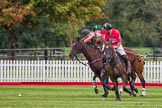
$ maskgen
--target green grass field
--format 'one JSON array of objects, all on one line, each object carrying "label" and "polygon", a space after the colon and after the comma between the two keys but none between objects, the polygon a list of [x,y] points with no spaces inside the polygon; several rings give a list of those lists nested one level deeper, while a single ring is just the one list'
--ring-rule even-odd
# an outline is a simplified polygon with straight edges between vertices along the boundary
[{"label": "green grass field", "polygon": [[162,88],[148,88],[146,89],[147,93],[145,98],[140,96],[141,92],[141,88],[139,88],[139,92],[136,97],[129,96],[128,94],[124,93],[123,92],[122,97],[121,96],[122,101],[118,102],[115,101],[115,97],[114,92],[110,91],[109,96],[108,98],[101,98],[101,96],[103,92],[102,87],[98,87],[100,91],[98,95],[95,94],[92,87],[73,87],[43,86],[38,87],[38,86],[32,87],[34,86],[18,86],[20,87],[15,86],[9,87],[3,86],[1,87],[0,88],[0,108],[158,108],[162,107]]}]

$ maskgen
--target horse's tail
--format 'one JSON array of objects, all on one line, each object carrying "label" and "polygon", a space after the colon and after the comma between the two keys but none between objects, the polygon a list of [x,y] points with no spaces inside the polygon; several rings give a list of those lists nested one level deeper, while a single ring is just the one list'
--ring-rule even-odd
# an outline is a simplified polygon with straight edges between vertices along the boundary
[{"label": "horse's tail", "polygon": [[143,65],[145,65],[145,63],[142,57],[138,54],[137,55],[135,60],[137,60],[137,62],[143,62]]},{"label": "horse's tail", "polygon": [[[136,56],[132,58],[132,62],[134,63],[135,61],[138,62],[143,62],[144,65],[145,63],[142,57],[137,53],[132,50],[133,51],[129,50],[125,50],[125,51],[127,54],[128,56],[130,54]],[[128,49],[128,48],[127,47],[127,49]],[[130,60],[131,62],[131,59]]]}]

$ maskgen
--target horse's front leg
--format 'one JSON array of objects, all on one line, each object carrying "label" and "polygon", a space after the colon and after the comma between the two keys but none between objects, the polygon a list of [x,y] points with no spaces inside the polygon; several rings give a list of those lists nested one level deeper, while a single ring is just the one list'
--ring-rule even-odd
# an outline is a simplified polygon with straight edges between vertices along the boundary
[{"label": "horse's front leg", "polygon": [[114,88],[116,97],[116,101],[121,101],[118,89],[118,84],[117,80],[111,79],[114,85]]},{"label": "horse's front leg", "polygon": [[137,92],[138,94],[138,90],[139,89],[135,88],[134,84],[136,77],[136,75],[134,71],[132,70],[131,76],[128,75],[127,78],[129,82],[130,85],[131,95],[133,95],[135,98],[136,94]]},{"label": "horse's front leg", "polygon": [[110,90],[114,90],[113,87],[109,86],[108,83],[108,77],[109,77],[106,73],[104,69],[102,69],[101,72],[101,76],[100,81],[101,81],[103,86]]},{"label": "horse's front leg", "polygon": [[108,85],[108,81],[109,77],[106,73],[104,69],[102,69],[101,74],[101,76],[99,78],[103,86],[104,92],[105,93],[101,96],[106,97],[107,97],[108,93],[108,90],[114,90],[114,88]]},{"label": "horse's front leg", "polygon": [[92,82],[95,93],[98,94],[99,92],[99,90],[97,88],[96,81],[96,77],[99,75],[95,74],[93,77],[93,82]]},{"label": "horse's front leg", "polygon": [[[104,95],[103,93],[102,97],[107,97],[109,92],[108,93],[108,88],[110,88],[108,85],[108,78],[105,78],[101,77],[103,78],[99,77],[100,80],[102,84],[104,91]],[[107,84],[107,88],[106,86]]]},{"label": "horse's front leg", "polygon": [[132,92],[128,89],[126,88],[127,82],[128,84],[128,81],[125,75],[121,75],[123,76],[121,77],[123,82],[123,90],[131,95]]},{"label": "horse's front leg", "polygon": [[134,79],[132,75],[132,77],[129,75],[127,75],[127,80],[128,80],[130,85],[131,95],[136,96],[136,94],[134,84],[134,80],[132,79]]},{"label": "horse's front leg", "polygon": [[[129,80],[131,92],[132,92],[133,96],[136,96],[137,92],[138,94],[138,90],[139,89],[135,88],[134,84],[136,79],[136,75],[134,70],[131,71],[131,76],[127,76],[128,78],[127,79]],[[120,96],[121,95],[123,91],[123,86],[122,86],[119,91]]]},{"label": "horse's front leg", "polygon": [[133,96],[137,96],[135,95],[139,92],[138,91],[137,87],[136,89],[134,85],[136,77],[135,71],[132,71],[130,78],[131,76],[131,81],[129,77],[129,79],[131,91],[133,92],[133,94],[132,92]]}]

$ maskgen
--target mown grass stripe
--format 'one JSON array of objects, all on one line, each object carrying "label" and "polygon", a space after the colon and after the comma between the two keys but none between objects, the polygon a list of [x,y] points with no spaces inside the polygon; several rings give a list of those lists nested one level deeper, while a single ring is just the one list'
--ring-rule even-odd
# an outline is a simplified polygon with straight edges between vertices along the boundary
[{"label": "mown grass stripe", "polygon": [[[158,108],[162,107],[161,99],[162,95],[161,93],[162,89],[162,88],[147,88],[146,91],[146,97],[142,97],[140,96],[141,92],[141,88],[139,88],[139,92],[136,97],[129,96],[128,94],[124,93],[122,94],[121,99],[123,101],[117,102],[115,100],[115,96],[114,92],[110,91],[109,94],[108,98],[101,98],[101,96],[103,92],[102,87],[98,87],[100,91],[98,95],[95,94],[92,87],[80,87],[76,86],[70,87],[50,86],[44,86],[46,87],[40,86],[26,86],[28,87],[22,86],[7,86],[3,87],[0,87],[0,108],[51,108],[100,108],[108,108],[106,107],[115,108],[144,108]],[[18,95],[21,94],[21,96]]]}]

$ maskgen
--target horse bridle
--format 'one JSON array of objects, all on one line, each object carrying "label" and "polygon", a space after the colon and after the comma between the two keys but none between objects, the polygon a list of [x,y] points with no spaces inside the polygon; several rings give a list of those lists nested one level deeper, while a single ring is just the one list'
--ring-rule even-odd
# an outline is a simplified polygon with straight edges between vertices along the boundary
[{"label": "horse bridle", "polygon": [[107,58],[105,59],[108,59],[108,64],[112,66],[113,68],[113,66],[118,64],[122,62],[119,60],[112,64],[113,63],[110,63],[113,58],[113,56],[115,52],[116,51],[112,51],[115,49],[112,49],[111,52],[110,56]]},{"label": "horse bridle", "polygon": [[[80,49],[80,51],[75,51],[73,48],[72,50],[74,53],[73,54],[77,61],[82,64],[86,66],[87,66],[87,64],[90,65],[99,61],[102,60],[101,58],[96,60],[91,61],[93,62],[89,62],[86,64],[84,63],[80,61],[79,57],[78,59],[79,52],[83,52],[83,46],[81,46],[83,45],[77,45],[81,47],[77,49]],[[80,44],[81,41],[78,41],[79,43]],[[94,57],[96,57],[95,55]],[[97,52],[96,51],[96,53],[97,53]]]},{"label": "horse bridle", "polygon": [[[111,53],[109,57],[105,59],[108,59],[109,64],[110,63],[113,57],[113,53],[115,52],[111,51]],[[106,55],[106,52],[104,52],[104,55]]]},{"label": "horse bridle", "polygon": [[[78,59],[79,52],[82,52],[83,50],[83,49],[82,45],[77,45],[80,46],[77,48],[81,50],[82,51],[77,51],[73,49],[72,48],[72,52],[75,52],[73,54],[77,61],[82,64],[86,66],[88,65],[80,61],[79,57]],[[80,44],[80,41],[78,41],[79,43]]]}]

